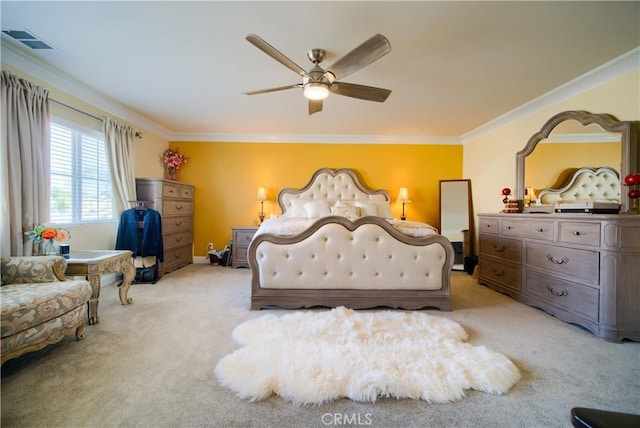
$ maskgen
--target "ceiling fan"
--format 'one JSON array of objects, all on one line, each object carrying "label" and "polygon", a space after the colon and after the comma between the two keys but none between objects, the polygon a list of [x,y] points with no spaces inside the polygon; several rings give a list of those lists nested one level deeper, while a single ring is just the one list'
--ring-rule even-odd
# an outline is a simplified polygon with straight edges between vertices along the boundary
[{"label": "ceiling fan", "polygon": [[326,51],[323,49],[312,49],[308,51],[307,56],[314,65],[308,72],[258,36],[250,33],[245,39],[271,57],[296,73],[302,76],[302,83],[260,90],[244,92],[248,95],[260,94],[296,88],[303,88],[305,97],[309,100],[309,115],[322,111],[323,101],[331,92],[345,96],[369,101],[384,102],[390,94],[392,90],[337,81],[365,67],[390,52],[391,46],[387,38],[380,34],[376,34],[336,61],[326,71],[318,65],[325,59]]}]

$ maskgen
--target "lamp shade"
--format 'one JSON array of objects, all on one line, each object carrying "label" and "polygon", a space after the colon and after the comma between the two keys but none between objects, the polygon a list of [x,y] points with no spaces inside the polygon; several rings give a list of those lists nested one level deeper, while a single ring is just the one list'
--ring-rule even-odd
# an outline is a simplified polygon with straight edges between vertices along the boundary
[{"label": "lamp shade", "polygon": [[411,203],[411,201],[409,198],[408,191],[407,187],[401,187],[399,193],[397,200],[397,202],[407,203]]},{"label": "lamp shade", "polygon": [[265,187],[264,187],[260,186],[262,187],[258,187],[257,194],[257,199],[255,199],[259,202],[263,202],[268,200],[266,194],[266,192]]}]

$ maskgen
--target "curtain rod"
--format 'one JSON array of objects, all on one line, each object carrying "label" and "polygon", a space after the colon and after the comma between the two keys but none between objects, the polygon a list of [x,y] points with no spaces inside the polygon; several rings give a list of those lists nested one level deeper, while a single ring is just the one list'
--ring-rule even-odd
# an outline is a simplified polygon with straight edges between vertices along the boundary
[{"label": "curtain rod", "polygon": [[[79,109],[69,105],[61,102],[52,98],[49,98],[49,101],[62,107],[75,111],[88,117],[98,121],[103,122],[103,119],[99,117],[81,110]],[[135,137],[140,139],[143,135],[142,132],[136,131],[135,133]]]}]

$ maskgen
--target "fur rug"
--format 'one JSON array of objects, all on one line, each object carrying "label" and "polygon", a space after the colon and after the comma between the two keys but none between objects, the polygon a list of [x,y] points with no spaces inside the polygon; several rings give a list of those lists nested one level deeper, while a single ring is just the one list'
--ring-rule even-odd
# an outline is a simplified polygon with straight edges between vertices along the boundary
[{"label": "fur rug", "polygon": [[401,311],[360,312],[342,307],[320,312],[300,311],[281,316],[267,315],[240,324],[233,330],[233,339],[244,347],[220,359],[214,371],[219,382],[236,393],[238,397],[252,401],[260,400],[275,394],[288,401],[298,404],[321,404],[343,397],[362,402],[374,402],[379,397],[420,399],[432,403],[447,403],[463,398],[466,390],[473,389],[494,394],[504,394],[520,377],[519,371],[509,359],[482,346],[473,346],[463,342],[468,338],[465,330],[456,322],[419,312]]}]

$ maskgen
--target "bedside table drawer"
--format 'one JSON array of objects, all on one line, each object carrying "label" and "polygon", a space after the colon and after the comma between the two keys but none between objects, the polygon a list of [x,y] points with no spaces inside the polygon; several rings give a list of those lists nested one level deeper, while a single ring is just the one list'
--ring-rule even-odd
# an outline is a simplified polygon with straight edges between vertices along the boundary
[{"label": "bedside table drawer", "polygon": [[234,233],[234,238],[233,244],[239,246],[248,246],[253,238],[255,231],[253,230],[239,230]]},{"label": "bedside table drawer", "polygon": [[257,227],[234,227],[232,230],[232,236],[233,242],[231,256],[231,266],[235,268],[240,267],[249,267],[248,260],[248,247],[258,229]]}]

